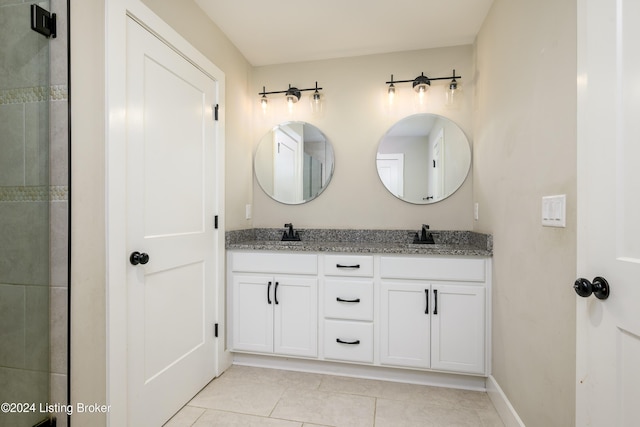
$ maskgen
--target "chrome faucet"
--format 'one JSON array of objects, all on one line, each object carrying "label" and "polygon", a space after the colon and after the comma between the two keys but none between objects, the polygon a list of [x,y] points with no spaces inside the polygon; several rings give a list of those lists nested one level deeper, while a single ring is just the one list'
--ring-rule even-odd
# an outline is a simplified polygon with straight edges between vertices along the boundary
[{"label": "chrome faucet", "polygon": [[293,225],[292,223],[288,223],[283,226],[288,227],[288,230],[285,230],[282,237],[281,241],[299,241],[301,240],[298,232],[294,230]]},{"label": "chrome faucet", "polygon": [[415,244],[435,244],[434,238],[432,233],[428,231],[430,226],[426,224],[422,224],[421,234],[416,233],[413,242]]}]

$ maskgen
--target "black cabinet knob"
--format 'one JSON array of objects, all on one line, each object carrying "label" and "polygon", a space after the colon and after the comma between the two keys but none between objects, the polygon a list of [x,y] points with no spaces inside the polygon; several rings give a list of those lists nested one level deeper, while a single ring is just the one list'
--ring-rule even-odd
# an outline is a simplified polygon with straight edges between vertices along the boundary
[{"label": "black cabinet knob", "polygon": [[137,251],[134,251],[130,256],[129,260],[131,264],[135,266],[136,265],[141,264],[143,265],[148,263],[149,261],[149,255],[145,253],[141,253]]},{"label": "black cabinet knob", "polygon": [[592,294],[596,296],[596,298],[603,300],[608,299],[610,292],[610,288],[608,282],[602,277],[595,277],[591,283],[588,279],[581,278],[577,279],[574,284],[574,289],[577,294],[582,297],[588,297]]}]

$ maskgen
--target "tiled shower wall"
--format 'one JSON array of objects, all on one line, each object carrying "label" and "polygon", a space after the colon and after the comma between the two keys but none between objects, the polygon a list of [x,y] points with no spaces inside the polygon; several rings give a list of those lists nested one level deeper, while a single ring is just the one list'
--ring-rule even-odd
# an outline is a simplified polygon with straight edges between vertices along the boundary
[{"label": "tiled shower wall", "polygon": [[[39,396],[50,396],[50,402],[66,403],[67,365],[67,329],[68,167],[68,114],[66,0],[52,0],[49,8],[58,14],[58,37],[49,41],[41,35],[37,43],[22,48],[23,39],[33,38],[28,20],[30,3],[19,0],[0,0],[0,25],[4,27],[0,59],[0,230],[4,244],[0,248],[0,325],[0,387],[3,401],[40,402]],[[40,85],[32,83],[45,81],[50,72],[50,85]],[[13,417],[10,422],[32,422],[23,417],[23,421]],[[65,417],[58,417],[58,425],[66,425]],[[51,64],[48,69],[38,64]]]}]

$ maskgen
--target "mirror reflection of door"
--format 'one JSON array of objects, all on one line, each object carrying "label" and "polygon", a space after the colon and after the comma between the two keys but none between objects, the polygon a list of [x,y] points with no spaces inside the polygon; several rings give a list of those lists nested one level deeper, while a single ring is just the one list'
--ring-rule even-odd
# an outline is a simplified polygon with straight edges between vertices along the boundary
[{"label": "mirror reflection of door", "polygon": [[432,197],[436,200],[442,199],[445,193],[444,170],[444,133],[442,128],[438,133],[433,144],[431,168],[431,171],[428,183],[430,184],[430,189],[428,197]]},{"label": "mirror reflection of door", "polygon": [[255,176],[260,186],[264,192],[276,201],[287,204],[298,204],[308,202],[319,196],[327,187],[333,174],[334,166],[334,154],[331,144],[320,130],[311,124],[303,122],[286,122],[278,125],[262,137],[255,152],[254,165]]},{"label": "mirror reflection of door", "polygon": [[[392,194],[406,202],[418,204],[434,203],[445,199],[452,194],[463,184],[469,171],[471,163],[471,152],[469,143],[463,131],[452,121],[444,117],[433,114],[417,114],[400,120],[387,131],[378,145],[377,160],[378,173],[383,184]],[[391,172],[389,161],[380,159],[391,154],[404,155],[404,162],[402,172],[403,182],[401,191],[394,180],[395,173]]]},{"label": "mirror reflection of door", "polygon": [[377,156],[377,166],[379,175],[383,183],[388,190],[397,197],[401,198],[404,197],[404,153],[399,153],[383,154],[379,153]]},{"label": "mirror reflection of door", "polygon": [[281,200],[298,200],[302,199],[302,173],[303,167],[302,132],[297,130],[292,126],[278,128],[274,133],[274,139],[273,143],[274,153],[274,180],[273,187],[275,197]]}]

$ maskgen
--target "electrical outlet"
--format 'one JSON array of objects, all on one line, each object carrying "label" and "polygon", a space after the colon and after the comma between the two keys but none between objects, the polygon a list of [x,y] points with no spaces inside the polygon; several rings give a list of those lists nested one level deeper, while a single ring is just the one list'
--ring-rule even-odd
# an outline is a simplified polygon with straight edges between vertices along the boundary
[{"label": "electrical outlet", "polygon": [[477,201],[474,205],[474,220],[477,221],[479,220],[479,204]]},{"label": "electrical outlet", "polygon": [[250,204],[246,204],[245,209],[245,219],[248,220],[252,218],[252,205]]}]

